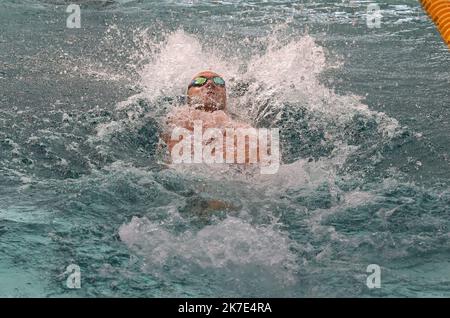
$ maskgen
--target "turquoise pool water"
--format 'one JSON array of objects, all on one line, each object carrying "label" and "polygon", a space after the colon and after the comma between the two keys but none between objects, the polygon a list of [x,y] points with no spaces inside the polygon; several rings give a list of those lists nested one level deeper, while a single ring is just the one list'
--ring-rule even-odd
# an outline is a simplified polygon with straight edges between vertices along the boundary
[{"label": "turquoise pool water", "polygon": [[[81,29],[66,28],[68,1],[2,0],[0,10],[0,297],[216,297],[235,296],[258,297],[393,297],[450,297],[450,193],[449,189],[450,121],[450,54],[429,18],[423,12],[417,0],[379,1],[381,17],[379,29],[367,26],[367,1],[132,1],[77,1],[81,6]],[[162,159],[158,138],[165,114],[179,104],[190,76],[206,67],[218,71],[228,82],[230,108],[240,119],[258,127],[280,127],[283,162],[277,174],[265,175],[231,168],[199,166],[167,166]],[[233,210],[202,214],[202,204],[212,198],[233,204]],[[381,269],[381,288],[369,289],[366,284],[368,264],[378,264]],[[80,267],[81,289],[68,289],[66,267],[73,263]]]}]

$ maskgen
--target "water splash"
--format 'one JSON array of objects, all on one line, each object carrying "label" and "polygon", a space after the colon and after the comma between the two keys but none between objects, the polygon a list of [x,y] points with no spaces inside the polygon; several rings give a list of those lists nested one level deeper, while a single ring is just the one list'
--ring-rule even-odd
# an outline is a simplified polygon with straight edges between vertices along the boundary
[{"label": "water splash", "polygon": [[130,223],[122,226],[119,230],[120,237],[131,249],[144,258],[144,269],[155,275],[165,275],[169,266],[171,274],[180,277],[188,277],[198,275],[225,275],[236,281],[242,280],[251,273],[252,278],[251,283],[258,285],[271,283],[272,287],[289,285],[295,282],[294,274],[296,270],[295,257],[289,249],[291,242],[286,236],[270,226],[254,226],[238,218],[230,217],[213,225],[206,226],[198,231],[189,230],[185,232],[176,234],[164,228],[163,224],[152,223],[148,219],[134,217]]}]

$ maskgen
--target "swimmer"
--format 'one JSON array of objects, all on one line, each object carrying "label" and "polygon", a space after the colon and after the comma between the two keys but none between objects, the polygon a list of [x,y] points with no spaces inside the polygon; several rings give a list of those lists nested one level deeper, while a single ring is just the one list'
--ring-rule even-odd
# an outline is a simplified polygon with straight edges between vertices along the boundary
[{"label": "swimmer", "polygon": [[[227,110],[227,94],[225,81],[221,75],[211,71],[203,71],[194,76],[187,86],[187,105],[175,108],[167,117],[165,132],[162,137],[172,157],[174,162],[182,163],[201,162],[204,158],[215,159],[207,163],[236,163],[240,165],[239,171],[243,171],[241,167],[245,169],[251,164],[259,164],[263,162],[261,171],[268,167],[278,169],[279,161],[279,154],[278,141],[274,141],[274,136],[271,131],[271,144],[267,145],[267,129],[264,135],[258,135],[262,130],[257,131],[249,125],[232,119]],[[237,210],[233,205],[217,200],[207,200],[198,206],[200,210],[208,212],[219,210]],[[203,147],[200,151],[195,145]],[[263,167],[266,162],[270,164]],[[194,200],[200,200],[197,196]],[[262,142],[265,137],[266,141]]]},{"label": "swimmer", "polygon": [[171,139],[171,132],[175,127],[184,128],[190,131],[194,131],[194,121],[201,120],[203,124],[203,129],[212,128],[217,128],[223,130],[226,128],[252,128],[247,124],[238,121],[232,120],[227,111],[227,94],[225,81],[221,75],[211,71],[203,71],[194,76],[187,88],[187,106],[177,108],[167,116],[167,130],[162,137],[168,148],[170,154],[173,148],[179,141]]},{"label": "swimmer", "polygon": [[[203,128],[215,128],[240,127],[245,128],[251,126],[232,120],[227,112],[227,96],[225,80],[217,73],[210,71],[203,71],[194,76],[187,88],[187,105],[176,109],[167,116],[168,131],[162,137],[168,147],[169,153],[171,153],[172,149],[180,140],[171,140],[171,129],[178,127],[186,128],[190,131],[194,131],[194,120],[202,120],[203,124]],[[196,195],[196,199],[202,204],[196,204],[195,213],[199,215],[207,215],[217,210],[234,211],[239,209],[232,204],[215,199],[202,199]]]}]

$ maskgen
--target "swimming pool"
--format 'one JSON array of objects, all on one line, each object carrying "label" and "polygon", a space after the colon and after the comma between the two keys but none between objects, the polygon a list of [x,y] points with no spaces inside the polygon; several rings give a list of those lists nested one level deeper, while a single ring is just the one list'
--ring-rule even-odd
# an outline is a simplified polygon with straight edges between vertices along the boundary
[{"label": "swimming pool", "polygon": [[[319,297],[331,296],[374,297],[450,297],[450,193],[449,189],[450,121],[450,53],[417,0],[380,1],[377,14],[371,17],[367,2],[353,1],[132,1],[81,1],[80,28],[67,28],[67,1],[8,0],[0,2],[0,174],[0,296],[13,297]],[[202,69],[212,69],[222,74],[228,84],[230,109],[240,118],[256,127],[279,128],[283,162],[276,174],[268,175],[223,166],[191,165],[166,165],[158,139],[165,114],[179,105],[191,76]],[[203,202],[216,198],[233,205],[234,209],[201,214]],[[377,264],[381,271],[381,288],[367,287],[368,265]],[[69,288],[67,267],[72,264],[79,269],[81,288]]]}]

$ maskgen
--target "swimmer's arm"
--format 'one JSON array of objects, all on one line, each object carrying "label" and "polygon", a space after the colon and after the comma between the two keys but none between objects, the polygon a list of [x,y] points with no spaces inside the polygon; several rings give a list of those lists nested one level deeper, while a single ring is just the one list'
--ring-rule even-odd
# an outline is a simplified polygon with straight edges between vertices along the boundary
[{"label": "swimmer's arm", "polygon": [[236,210],[237,208],[231,204],[226,202],[221,201],[216,199],[212,199],[207,201],[207,209],[208,211],[227,210]]}]

